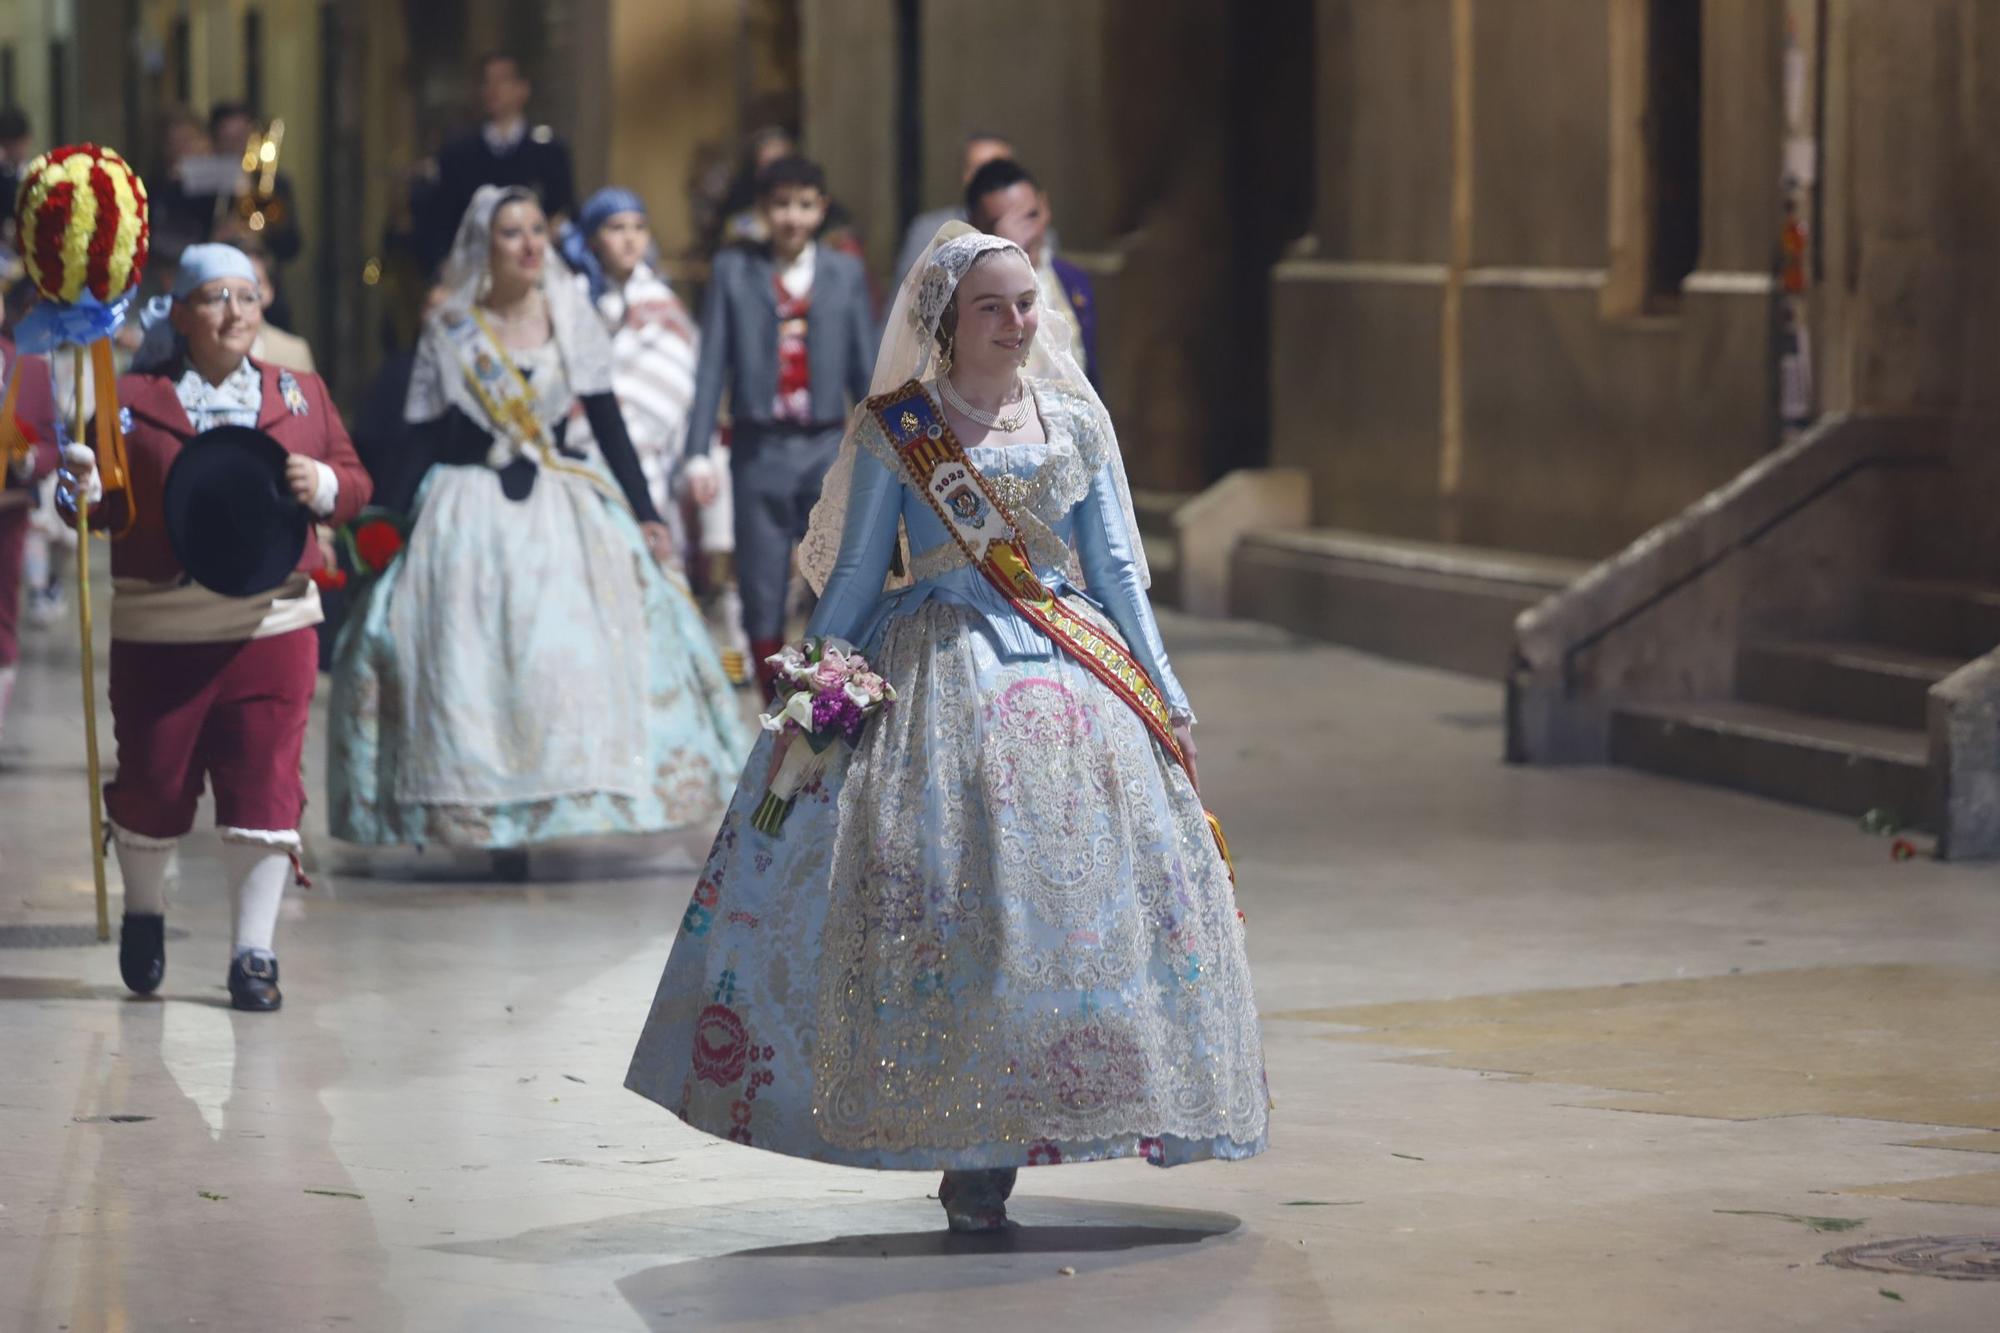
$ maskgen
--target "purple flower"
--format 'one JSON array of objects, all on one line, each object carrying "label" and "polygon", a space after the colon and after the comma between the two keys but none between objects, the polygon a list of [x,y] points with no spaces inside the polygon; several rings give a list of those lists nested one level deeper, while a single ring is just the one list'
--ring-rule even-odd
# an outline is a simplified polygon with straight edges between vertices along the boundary
[{"label": "purple flower", "polygon": [[815,696],[812,707],[813,729],[821,733],[838,732],[852,739],[858,734],[864,720],[861,710],[841,691],[837,690]]}]

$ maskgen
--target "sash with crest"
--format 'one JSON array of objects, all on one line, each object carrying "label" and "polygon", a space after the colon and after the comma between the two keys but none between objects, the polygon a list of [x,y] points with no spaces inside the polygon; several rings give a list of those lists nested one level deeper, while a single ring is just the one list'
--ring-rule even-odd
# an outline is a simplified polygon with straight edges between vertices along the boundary
[{"label": "sash with crest", "polygon": [[442,330],[474,396],[486,412],[495,429],[514,439],[538,466],[585,479],[607,495],[623,502],[625,497],[613,482],[592,468],[562,457],[535,409],[535,394],[476,309],[466,316],[444,320]]},{"label": "sash with crest", "polygon": [[[867,406],[897,452],[910,484],[919,490],[968,559],[1017,611],[1081,666],[1090,672],[1139,717],[1157,742],[1193,778],[1193,768],[1173,731],[1169,708],[1150,676],[1125,645],[1067,606],[1038,577],[1019,526],[973,463],[932,399],[914,379],[898,389],[869,400]],[[1204,812],[1233,883],[1235,869],[1218,819]]]}]

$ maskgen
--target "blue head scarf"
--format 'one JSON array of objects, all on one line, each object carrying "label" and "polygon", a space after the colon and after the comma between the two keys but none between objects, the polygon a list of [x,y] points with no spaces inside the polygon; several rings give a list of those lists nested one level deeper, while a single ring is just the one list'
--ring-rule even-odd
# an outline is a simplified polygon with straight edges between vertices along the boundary
[{"label": "blue head scarf", "polygon": [[188,298],[204,284],[218,279],[237,278],[257,285],[257,274],[249,256],[235,246],[221,243],[191,244],[181,252],[171,296],[155,296],[140,309],[139,320],[145,336],[131,366],[136,371],[158,371],[177,359],[180,349],[168,318],[174,303]]},{"label": "blue head scarf", "polygon": [[608,287],[609,281],[598,258],[589,243],[601,227],[614,215],[630,212],[645,216],[647,212],[644,202],[634,191],[620,187],[607,187],[597,191],[586,200],[579,211],[576,223],[565,227],[561,243],[562,254],[573,270],[585,274],[593,300],[601,296]]},{"label": "blue head scarf", "polygon": [[207,282],[224,278],[239,278],[256,284],[257,277],[252,261],[245,252],[232,245],[217,243],[204,243],[187,246],[180,254],[172,300],[183,300]]}]

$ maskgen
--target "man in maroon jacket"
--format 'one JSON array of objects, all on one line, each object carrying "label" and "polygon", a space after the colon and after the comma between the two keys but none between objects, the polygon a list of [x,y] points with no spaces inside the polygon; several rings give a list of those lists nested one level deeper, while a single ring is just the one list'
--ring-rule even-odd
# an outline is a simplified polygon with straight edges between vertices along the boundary
[{"label": "man in maroon jacket", "polygon": [[[168,471],[188,440],[218,426],[253,427],[286,449],[284,486],[317,520],[339,524],[355,518],[370,497],[370,482],[319,377],[260,364],[247,355],[263,321],[255,270],[242,252],[225,245],[198,245],[184,251],[171,304],[147,310],[148,342],[120,384],[131,485],[91,510],[92,525],[117,533],[112,549],[113,600],[109,690],[117,745],[117,775],[104,792],[125,889],[120,971],[131,990],[150,994],[164,977],[164,903],[176,841],[190,829],[204,780],[212,787],[235,918],[235,948],[227,980],[234,1008],[266,1012],[281,1005],[273,937],[284,888],[295,873],[304,796],[300,758],[317,669],[318,592],[310,577],[323,558],[308,528],[290,575],[275,588],[248,596],[227,596],[192,581],[176,556],[162,505]],[[103,495],[89,449],[73,444],[65,451],[58,498],[72,515],[79,488]]]}]

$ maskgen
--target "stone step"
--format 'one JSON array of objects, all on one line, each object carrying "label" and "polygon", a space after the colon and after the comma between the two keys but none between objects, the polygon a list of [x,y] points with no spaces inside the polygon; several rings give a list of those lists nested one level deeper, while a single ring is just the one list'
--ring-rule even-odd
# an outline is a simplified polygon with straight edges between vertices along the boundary
[{"label": "stone step", "polygon": [[1249,534],[1237,548],[1232,563],[1230,605],[1234,614],[1282,626],[1297,633],[1402,660],[1495,679],[1505,676],[1512,650],[1514,619],[1520,612],[1572,582],[1589,568],[1584,562],[1514,552],[1404,540],[1329,528]]},{"label": "stone step", "polygon": [[2000,588],[1981,583],[1920,579],[1872,579],[1863,590],[1863,632],[1868,639],[1921,653],[1957,656],[1962,662],[1984,655],[2000,645]]},{"label": "stone step", "polygon": [[1192,493],[1164,491],[1134,490],[1132,494],[1134,515],[1152,578],[1151,595],[1156,604],[1179,607],[1181,582],[1180,573],[1181,550],[1174,521],[1176,511],[1195,497]]},{"label": "stone step", "polygon": [[1131,493],[1135,518],[1142,533],[1148,537],[1159,536],[1171,538],[1174,534],[1174,515],[1180,508],[1196,497],[1198,493],[1192,492],[1134,489]]},{"label": "stone step", "polygon": [[1610,744],[1612,762],[1656,773],[1729,788],[1848,815],[1860,815],[1880,806],[1916,827],[1928,827],[1931,814],[1928,738],[1924,732],[1829,718],[1762,704],[1734,700],[1668,705],[1632,705],[1613,711]]},{"label": "stone step", "polygon": [[1858,722],[1923,732],[1927,726],[1927,690],[1964,664],[1964,658],[1921,653],[1875,643],[1840,641],[1746,642],[1739,651],[1735,693],[1740,700]]}]

